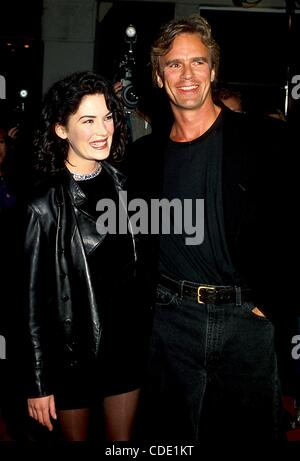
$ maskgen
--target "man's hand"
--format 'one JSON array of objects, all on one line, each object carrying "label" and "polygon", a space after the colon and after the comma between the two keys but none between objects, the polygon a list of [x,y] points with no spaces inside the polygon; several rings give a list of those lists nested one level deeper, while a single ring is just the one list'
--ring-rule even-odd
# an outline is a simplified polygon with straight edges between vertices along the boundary
[{"label": "man's hand", "polygon": [[252,314],[253,313],[258,316],[261,317],[265,317],[265,315],[256,307],[255,306],[252,310]]},{"label": "man's hand", "polygon": [[54,395],[48,395],[50,396],[35,398],[31,398],[27,400],[29,416],[35,419],[41,424],[47,427],[51,431],[53,430],[53,426],[51,422],[50,415],[53,419],[57,419],[55,404]]}]

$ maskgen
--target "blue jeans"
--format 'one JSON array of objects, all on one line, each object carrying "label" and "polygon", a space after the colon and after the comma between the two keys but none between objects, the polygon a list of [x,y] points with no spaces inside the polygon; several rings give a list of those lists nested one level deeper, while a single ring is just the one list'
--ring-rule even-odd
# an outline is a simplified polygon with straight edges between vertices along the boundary
[{"label": "blue jeans", "polygon": [[187,297],[183,298],[162,286],[158,286],[150,348],[150,357],[144,405],[144,421],[147,440],[173,440],[206,441],[210,439],[222,439],[227,440],[242,439],[251,441],[260,440],[274,440],[280,437],[281,399],[276,357],[274,349],[274,326],[267,318],[258,316],[252,312],[253,304],[247,303],[241,305],[229,304],[216,305],[208,304],[198,304],[197,300]]}]

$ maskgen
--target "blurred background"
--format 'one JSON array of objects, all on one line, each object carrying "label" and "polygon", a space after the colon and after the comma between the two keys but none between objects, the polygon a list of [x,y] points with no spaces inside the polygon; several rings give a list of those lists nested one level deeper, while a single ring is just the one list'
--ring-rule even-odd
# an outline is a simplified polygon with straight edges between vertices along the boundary
[{"label": "blurred background", "polygon": [[[219,84],[242,92],[244,110],[271,112],[277,110],[294,120],[299,114],[300,99],[291,98],[292,78],[300,75],[300,54],[297,47],[300,42],[300,0],[213,0],[151,1],[147,0],[131,1],[123,0],[107,2],[95,0],[37,0],[25,2],[3,0],[1,4],[0,57],[0,74],[6,80],[6,98],[0,99],[1,105],[11,120],[10,124],[15,125],[35,111],[39,105],[43,94],[53,82],[71,71],[89,69],[102,73],[113,81],[126,76],[135,84],[133,90],[142,100],[145,94],[151,94],[147,103],[153,102],[149,63],[149,47],[160,25],[172,18],[199,12],[208,19],[213,28],[214,34],[221,47],[221,64]],[[132,24],[137,34],[129,40],[124,31]],[[131,59],[128,63],[128,53],[131,46]]]}]

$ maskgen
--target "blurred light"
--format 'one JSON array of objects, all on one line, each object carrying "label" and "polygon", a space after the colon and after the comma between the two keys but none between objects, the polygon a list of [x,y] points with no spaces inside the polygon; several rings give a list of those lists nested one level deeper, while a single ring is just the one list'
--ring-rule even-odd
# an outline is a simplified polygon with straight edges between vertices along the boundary
[{"label": "blurred light", "polygon": [[24,48],[28,48],[26,49],[30,48],[30,45],[29,44],[24,44]]},{"label": "blurred light", "polygon": [[125,32],[128,38],[132,38],[135,37],[136,33],[136,30],[134,26],[133,25],[129,25],[126,29],[126,31]]},{"label": "blurred light", "polygon": [[19,92],[20,97],[25,98],[28,96],[28,91],[25,89],[21,89]]}]

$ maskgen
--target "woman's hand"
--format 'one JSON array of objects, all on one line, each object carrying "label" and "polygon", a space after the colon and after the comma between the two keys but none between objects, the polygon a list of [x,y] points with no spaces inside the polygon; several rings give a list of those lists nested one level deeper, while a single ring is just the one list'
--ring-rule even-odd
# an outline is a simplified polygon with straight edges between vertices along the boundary
[{"label": "woman's hand", "polygon": [[50,416],[56,420],[57,418],[56,412],[55,405],[54,395],[51,395],[43,397],[27,399],[29,416],[37,420],[41,424],[47,427],[51,431],[53,430],[53,426],[51,422]]}]

